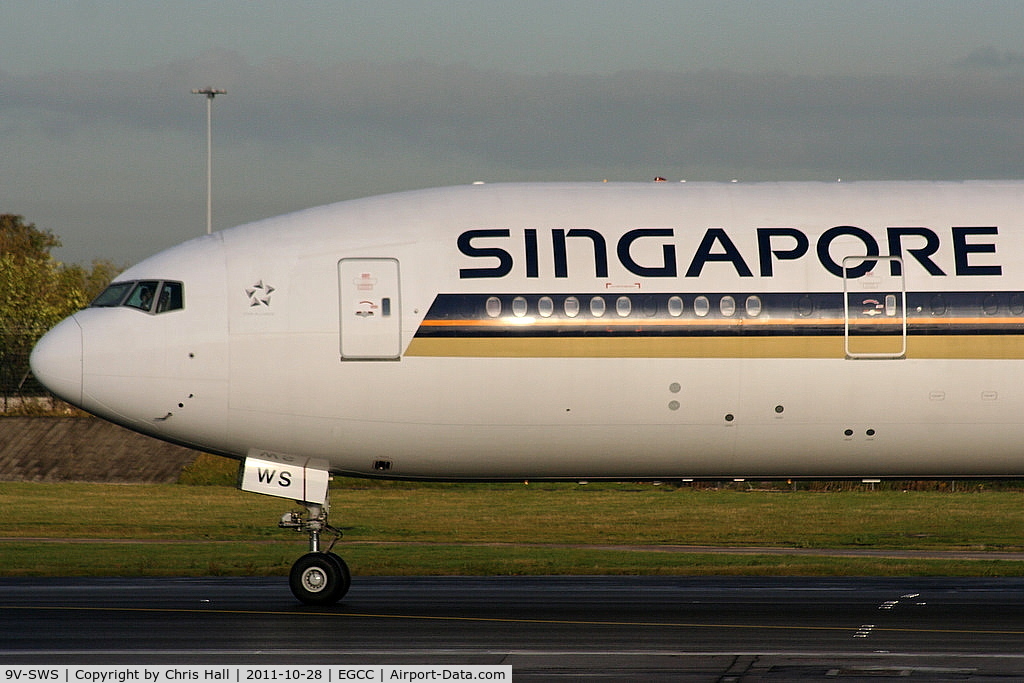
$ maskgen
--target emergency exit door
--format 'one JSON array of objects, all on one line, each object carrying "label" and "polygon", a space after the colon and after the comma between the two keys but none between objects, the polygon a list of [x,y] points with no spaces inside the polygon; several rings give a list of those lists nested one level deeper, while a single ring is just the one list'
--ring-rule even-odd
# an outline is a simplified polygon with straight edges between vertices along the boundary
[{"label": "emergency exit door", "polygon": [[401,320],[399,274],[399,261],[389,258],[350,258],[339,260],[340,338],[340,353],[342,361],[357,360],[399,360],[401,353]]},{"label": "emergency exit door", "polygon": [[845,353],[848,359],[893,359],[905,357],[907,348],[907,325],[906,292],[902,259],[894,256],[856,256],[843,259]]}]

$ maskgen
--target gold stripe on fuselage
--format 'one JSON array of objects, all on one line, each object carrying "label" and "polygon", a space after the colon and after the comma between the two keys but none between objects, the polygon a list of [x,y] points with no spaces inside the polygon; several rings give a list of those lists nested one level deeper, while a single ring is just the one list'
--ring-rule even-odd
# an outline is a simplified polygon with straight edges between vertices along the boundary
[{"label": "gold stripe on fuselage", "polygon": [[[543,337],[502,337],[419,337],[412,339],[405,356],[444,357],[463,357],[634,358],[843,358],[847,355],[844,336],[749,336]],[[905,358],[916,359],[1024,359],[1024,335],[912,335],[908,337]],[[851,337],[851,348],[856,354],[895,353],[902,347],[902,336],[855,337]]]}]

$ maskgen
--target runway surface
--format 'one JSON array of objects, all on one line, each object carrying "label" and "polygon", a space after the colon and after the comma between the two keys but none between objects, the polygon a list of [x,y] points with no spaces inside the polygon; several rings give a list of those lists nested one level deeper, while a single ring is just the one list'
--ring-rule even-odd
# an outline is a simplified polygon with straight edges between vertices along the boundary
[{"label": "runway surface", "polygon": [[357,577],[344,601],[330,608],[303,607],[292,598],[285,578],[0,579],[0,664],[511,664],[515,680],[573,679],[719,681],[870,679],[896,677],[917,680],[1009,680],[1024,675],[1024,579],[601,577]]}]

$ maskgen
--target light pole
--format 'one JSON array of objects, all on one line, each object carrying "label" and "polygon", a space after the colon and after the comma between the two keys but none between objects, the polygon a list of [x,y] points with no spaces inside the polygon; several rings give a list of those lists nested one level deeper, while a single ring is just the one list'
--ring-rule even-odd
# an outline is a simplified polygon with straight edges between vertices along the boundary
[{"label": "light pole", "polygon": [[207,230],[207,234],[212,234],[212,104],[213,100],[217,95],[226,94],[226,89],[218,89],[211,87],[199,89],[193,89],[191,93],[205,95],[207,99]]}]

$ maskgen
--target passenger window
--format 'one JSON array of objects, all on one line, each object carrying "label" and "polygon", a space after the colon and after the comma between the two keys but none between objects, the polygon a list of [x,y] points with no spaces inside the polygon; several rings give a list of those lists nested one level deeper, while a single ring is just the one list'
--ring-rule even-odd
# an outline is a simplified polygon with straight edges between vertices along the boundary
[{"label": "passenger window", "polygon": [[707,296],[700,295],[694,301],[694,312],[699,317],[706,317],[710,311],[710,302]]},{"label": "passenger window", "polygon": [[563,306],[566,316],[573,318],[577,317],[580,311],[580,303],[578,298],[574,296],[569,296],[564,301]]},{"label": "passenger window", "polygon": [[183,288],[181,283],[177,282],[164,282],[159,295],[156,312],[159,313],[175,310],[183,309]]},{"label": "passenger window", "polygon": [[1011,295],[1009,307],[1012,314],[1018,316],[1024,314],[1024,297],[1019,293],[1015,293]]},{"label": "passenger window", "polygon": [[599,318],[603,316],[606,310],[606,302],[602,297],[594,296],[590,302],[590,310],[593,317]]},{"label": "passenger window", "polygon": [[678,296],[671,296],[668,301],[668,312],[673,317],[677,317],[681,316],[684,310],[684,304],[682,298]]},{"label": "passenger window", "polygon": [[619,317],[628,317],[632,310],[632,302],[628,297],[622,296],[617,298],[616,303],[616,312]]},{"label": "passenger window", "polygon": [[123,305],[148,312],[152,310],[155,295],[160,283],[157,281],[140,281],[132,291]]},{"label": "passenger window", "polygon": [[543,296],[538,301],[538,312],[541,317],[546,318],[550,317],[554,311],[554,304],[552,298],[548,296]]},{"label": "passenger window", "polygon": [[485,303],[485,309],[488,316],[492,318],[496,318],[501,315],[502,305],[501,300],[497,297],[492,296],[487,299]]}]

